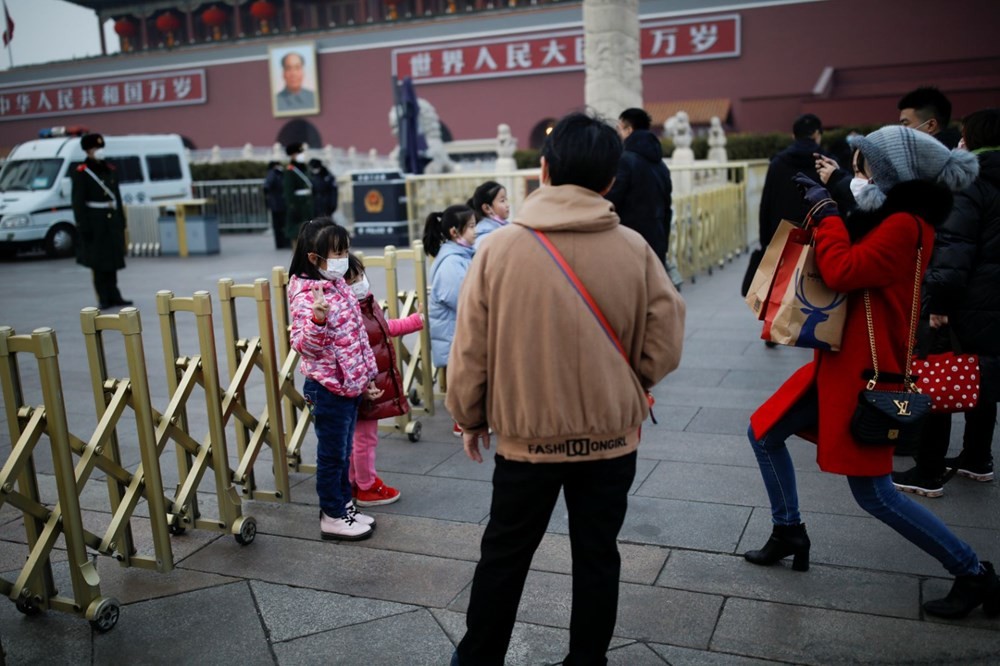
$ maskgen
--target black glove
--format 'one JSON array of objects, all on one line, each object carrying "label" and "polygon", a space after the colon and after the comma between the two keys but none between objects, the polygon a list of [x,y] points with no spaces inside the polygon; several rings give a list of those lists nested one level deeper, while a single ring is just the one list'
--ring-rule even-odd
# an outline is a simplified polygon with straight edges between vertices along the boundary
[{"label": "black glove", "polygon": [[[792,179],[800,191],[803,197],[812,210],[812,221],[817,222],[826,217],[840,214],[838,208],[828,190],[803,173],[799,171]],[[822,204],[818,208],[816,204]]]}]

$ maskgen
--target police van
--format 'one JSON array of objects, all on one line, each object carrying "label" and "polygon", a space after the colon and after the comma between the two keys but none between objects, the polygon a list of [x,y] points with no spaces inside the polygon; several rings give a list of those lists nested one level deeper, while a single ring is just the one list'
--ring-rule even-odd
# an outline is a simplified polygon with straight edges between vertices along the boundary
[{"label": "police van", "polygon": [[[71,199],[72,189],[71,178],[73,171],[87,158],[80,144],[81,128],[68,135],[62,127],[40,133],[54,135],[17,145],[7,157],[0,175],[0,253],[9,256],[21,249],[41,246],[50,257],[73,256],[77,237]],[[192,182],[181,136],[174,134],[105,136],[105,159],[115,166],[126,211],[129,205],[154,205],[192,198]]]}]

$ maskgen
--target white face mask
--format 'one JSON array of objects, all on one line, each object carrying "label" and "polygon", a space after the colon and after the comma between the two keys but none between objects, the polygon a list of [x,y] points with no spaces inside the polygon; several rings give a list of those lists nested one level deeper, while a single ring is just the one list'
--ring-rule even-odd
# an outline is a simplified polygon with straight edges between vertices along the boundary
[{"label": "white face mask", "polygon": [[865,178],[861,177],[856,177],[851,180],[849,185],[852,195],[857,198],[861,190],[865,187],[870,184],[869,180]]},{"label": "white face mask", "polygon": [[342,258],[327,258],[327,269],[319,269],[320,274],[326,279],[331,280],[335,280],[344,276],[348,269],[348,257]]},{"label": "white face mask", "polygon": [[95,160],[102,161],[105,159],[105,149],[101,148],[97,148],[93,153],[93,157]]},{"label": "white face mask", "polygon": [[356,297],[359,301],[365,298],[369,294],[370,288],[370,284],[365,275],[362,275],[361,279],[351,285],[353,291]]},{"label": "white face mask", "polygon": [[294,158],[295,162],[302,164],[306,163],[306,154],[304,153],[298,153]]}]

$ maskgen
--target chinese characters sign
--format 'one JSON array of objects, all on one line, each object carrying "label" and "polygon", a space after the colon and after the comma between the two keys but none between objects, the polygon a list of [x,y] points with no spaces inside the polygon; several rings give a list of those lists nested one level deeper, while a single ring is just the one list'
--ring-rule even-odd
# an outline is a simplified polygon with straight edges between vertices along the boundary
[{"label": "chinese characters sign", "polygon": [[[584,38],[582,30],[567,31],[452,43],[441,46],[423,46],[394,49],[392,53],[393,72],[398,78],[412,77],[414,83],[444,82],[483,78],[494,78],[584,69]],[[640,23],[640,57],[643,64],[649,64],[733,57],[740,56],[740,18],[737,14],[706,18],[648,21]]]},{"label": "chinese characters sign", "polygon": [[71,83],[5,88],[0,88],[0,121],[5,121],[100,112],[164,107],[205,103],[207,99],[204,69],[199,69],[96,80],[75,80]]}]

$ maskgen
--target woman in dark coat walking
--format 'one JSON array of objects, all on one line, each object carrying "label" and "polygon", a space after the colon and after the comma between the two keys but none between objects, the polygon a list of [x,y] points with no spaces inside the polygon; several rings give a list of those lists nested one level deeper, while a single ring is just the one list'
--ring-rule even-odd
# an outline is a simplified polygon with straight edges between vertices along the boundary
[{"label": "woman in dark coat walking", "polygon": [[957,458],[945,459],[950,444],[951,414],[932,414],[928,416],[914,468],[892,475],[898,489],[931,497],[942,496],[946,470],[953,467],[959,475],[981,482],[993,481],[994,475],[992,443],[997,415],[996,387],[987,386],[994,360],[985,357],[1000,357],[1000,109],[987,109],[970,114],[963,122],[963,137],[966,147],[979,157],[980,174],[974,183],[956,195],[951,214],[937,232],[935,249],[925,280],[925,306],[932,330],[946,332],[941,337],[948,339],[950,328],[963,352],[979,354],[981,358],[981,394],[978,407],[966,413],[962,452]]},{"label": "woman in dark coat walking", "polygon": [[[774,529],[764,548],[745,553],[747,561],[766,566],[792,554],[794,570],[807,571],[810,543],[799,513],[794,468],[784,441],[794,433],[816,442],[820,469],[845,476],[858,505],[941,562],[957,579],[947,597],[923,604],[926,613],[946,617],[962,617],[981,604],[988,615],[1000,614],[1000,583],[990,562],[981,562],[970,546],[956,537],[935,515],[895,490],[891,480],[892,447],[863,446],[854,440],[849,427],[859,391],[863,390],[873,370],[863,292],[869,290],[879,368],[882,374],[902,376],[907,356],[916,279],[924,273],[934,242],[934,225],[941,224],[951,206],[951,193],[971,183],[977,172],[976,159],[967,153],[949,151],[933,138],[900,126],[889,126],[854,141],[870,183],[856,197],[860,212],[845,223],[832,200],[818,210],[815,244],[817,266],[825,284],[837,291],[850,293],[841,352],[816,351],[814,361],[794,373],[773,396],[752,415],[748,434],[770,499]],[[814,183],[805,194],[811,206],[829,198],[829,192]]]}]

